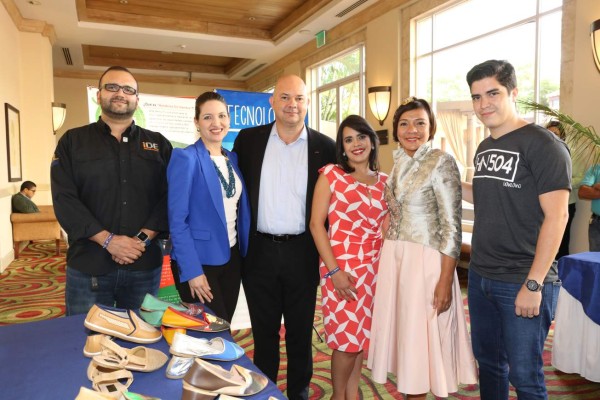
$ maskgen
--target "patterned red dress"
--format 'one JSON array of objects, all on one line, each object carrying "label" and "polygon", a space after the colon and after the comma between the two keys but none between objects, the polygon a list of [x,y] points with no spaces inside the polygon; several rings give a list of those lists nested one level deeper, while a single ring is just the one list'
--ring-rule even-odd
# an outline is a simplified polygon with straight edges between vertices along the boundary
[{"label": "patterned red dress", "polygon": [[[330,348],[348,352],[357,352],[368,349],[376,278],[382,240],[381,225],[387,210],[387,206],[383,199],[384,188],[387,175],[379,173],[377,182],[373,185],[368,185],[358,182],[350,175],[337,166],[330,164],[319,170],[327,177],[332,194],[328,213],[329,229],[328,233],[331,245],[339,267],[356,278],[357,300],[350,302],[337,299],[331,278],[321,280],[322,306],[327,344]],[[329,271],[321,260],[320,269],[321,277]]]}]

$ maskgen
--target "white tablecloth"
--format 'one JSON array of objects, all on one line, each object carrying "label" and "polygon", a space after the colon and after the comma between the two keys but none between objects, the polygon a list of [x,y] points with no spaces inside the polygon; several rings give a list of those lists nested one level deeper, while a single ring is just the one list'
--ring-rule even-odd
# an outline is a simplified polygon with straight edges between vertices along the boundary
[{"label": "white tablecloth", "polygon": [[559,370],[568,373],[577,373],[591,381],[600,382],[600,327],[584,313],[581,302],[572,296],[565,289],[561,287],[555,318],[555,324],[552,354],[552,365]]}]

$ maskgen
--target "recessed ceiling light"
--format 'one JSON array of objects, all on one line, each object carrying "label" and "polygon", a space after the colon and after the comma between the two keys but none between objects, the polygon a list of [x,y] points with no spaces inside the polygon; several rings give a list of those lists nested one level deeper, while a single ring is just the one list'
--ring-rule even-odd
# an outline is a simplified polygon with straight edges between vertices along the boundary
[{"label": "recessed ceiling light", "polygon": [[181,49],[184,49],[188,46],[185,44],[181,44],[177,46]]},{"label": "recessed ceiling light", "polygon": [[128,4],[128,0],[119,0],[119,3],[124,5]]},{"label": "recessed ceiling light", "polygon": [[248,20],[250,21],[254,21],[257,19],[255,18],[257,17],[252,16],[248,17]]},{"label": "recessed ceiling light", "polygon": [[306,29],[303,29],[299,31],[299,34],[304,35],[310,35],[312,34],[310,30]]}]

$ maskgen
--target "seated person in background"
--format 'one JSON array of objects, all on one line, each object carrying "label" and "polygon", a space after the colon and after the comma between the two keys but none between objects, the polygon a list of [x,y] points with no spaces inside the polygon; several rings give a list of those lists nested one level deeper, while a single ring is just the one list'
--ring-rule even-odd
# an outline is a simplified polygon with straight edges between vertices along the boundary
[{"label": "seated person in background", "polygon": [[40,212],[37,206],[31,199],[35,194],[36,190],[36,184],[31,181],[26,181],[22,183],[20,188],[20,192],[13,195],[11,200],[12,208],[12,213],[35,213]]}]

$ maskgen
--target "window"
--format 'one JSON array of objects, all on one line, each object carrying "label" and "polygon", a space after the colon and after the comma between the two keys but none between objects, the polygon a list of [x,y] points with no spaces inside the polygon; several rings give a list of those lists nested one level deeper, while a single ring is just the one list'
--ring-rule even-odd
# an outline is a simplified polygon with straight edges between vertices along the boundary
[{"label": "window", "polygon": [[[486,135],[485,129],[473,114],[466,74],[472,66],[489,59],[505,59],[515,67],[519,91],[519,98],[532,100],[558,108],[560,82],[562,0],[507,0],[491,2],[487,0],[467,0],[458,2],[452,2],[447,7],[414,19],[414,49],[411,79],[417,96],[430,100],[438,118],[438,132],[435,139],[435,145],[454,155],[463,170],[463,178],[470,180],[472,173],[472,159],[477,146]],[[535,121],[533,113],[525,114],[522,109],[520,114],[529,121]]]},{"label": "window", "polygon": [[342,120],[351,114],[364,115],[364,47],[360,46],[331,59],[310,69],[310,80],[313,91],[311,96],[313,104],[312,111],[314,128],[323,133],[335,139],[338,127]]}]

